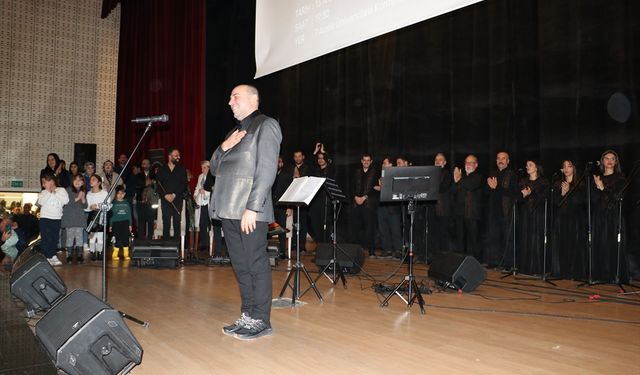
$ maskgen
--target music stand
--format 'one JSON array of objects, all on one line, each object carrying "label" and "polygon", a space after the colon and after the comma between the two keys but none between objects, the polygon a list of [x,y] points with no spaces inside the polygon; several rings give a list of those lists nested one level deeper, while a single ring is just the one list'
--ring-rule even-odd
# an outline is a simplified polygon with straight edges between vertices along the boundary
[{"label": "music stand", "polygon": [[[413,228],[415,212],[415,205],[418,200],[424,201],[437,200],[438,196],[442,169],[435,166],[415,166],[411,167],[393,167],[383,168],[381,182],[381,201],[390,202],[406,202],[410,216],[408,273],[403,279],[381,303],[380,307],[388,307],[388,301],[396,294],[410,308],[417,299],[422,314],[425,314],[425,302],[415,280],[413,273]],[[400,290],[403,286],[407,288],[406,297]]]},{"label": "music stand", "polygon": [[[346,287],[346,280],[339,262],[337,259],[337,250],[339,250],[346,255],[343,249],[341,249],[337,243],[337,229],[338,211],[337,206],[339,204],[348,202],[347,197],[333,179],[327,178],[324,184],[325,191],[332,203],[333,209],[333,229],[331,235],[332,257],[326,266],[321,270],[319,275],[315,280],[315,284],[323,275],[327,277],[332,284],[336,285],[339,278],[342,282],[345,289]],[[326,273],[331,269],[331,275]]]},{"label": "music stand", "polygon": [[[313,280],[304,265],[300,260],[300,230],[299,226],[300,220],[300,207],[303,205],[308,206],[311,201],[323,184],[326,178],[312,177],[307,176],[303,177],[295,178],[281,197],[277,203],[279,205],[296,206],[297,224],[295,225],[296,235],[296,261],[292,266],[279,295],[280,299],[283,296],[288,286],[292,289],[292,306],[295,306],[296,299],[300,299],[304,293],[300,293],[300,271],[303,273],[319,300],[323,302],[322,297]],[[292,277],[293,279],[293,285],[289,284]]]}]

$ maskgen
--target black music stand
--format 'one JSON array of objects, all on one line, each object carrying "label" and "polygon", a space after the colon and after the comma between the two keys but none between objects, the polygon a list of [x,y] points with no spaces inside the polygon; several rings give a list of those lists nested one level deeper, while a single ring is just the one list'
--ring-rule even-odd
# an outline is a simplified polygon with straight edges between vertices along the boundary
[{"label": "black music stand", "polygon": [[[304,293],[300,293],[300,272],[303,273],[319,300],[323,302],[322,297],[313,280],[304,265],[300,260],[300,230],[299,226],[300,220],[300,206],[304,205],[308,206],[311,201],[323,184],[326,178],[312,177],[303,177],[295,178],[277,203],[279,205],[296,206],[297,224],[295,225],[296,235],[296,261],[292,266],[279,295],[280,299],[283,296],[288,286],[292,289],[292,306],[295,306],[296,300],[301,298]],[[293,286],[289,283],[293,277]]]},{"label": "black music stand", "polygon": [[[345,289],[346,287],[346,280],[340,264],[337,258],[337,250],[339,250],[346,255],[344,251],[337,243],[337,223],[339,211],[338,208],[338,204],[349,202],[348,201],[347,197],[333,179],[327,178],[324,184],[325,191],[332,203],[333,209],[333,229],[331,234],[332,256],[328,263],[321,271],[315,281],[316,284],[323,275],[327,277],[332,284],[336,285],[339,278],[342,282]],[[326,273],[330,270],[330,274]]]},{"label": "black music stand", "polygon": [[[410,215],[409,246],[408,272],[403,279],[383,301],[379,307],[388,307],[388,301],[396,294],[410,308],[417,299],[422,314],[425,314],[425,302],[415,280],[413,273],[413,228],[415,212],[415,205],[418,200],[424,201],[437,200],[438,196],[442,169],[435,166],[414,166],[412,167],[391,167],[383,169],[381,183],[381,201],[392,202],[400,201],[407,202],[408,211]],[[404,286],[407,290],[406,295],[400,291]]]}]

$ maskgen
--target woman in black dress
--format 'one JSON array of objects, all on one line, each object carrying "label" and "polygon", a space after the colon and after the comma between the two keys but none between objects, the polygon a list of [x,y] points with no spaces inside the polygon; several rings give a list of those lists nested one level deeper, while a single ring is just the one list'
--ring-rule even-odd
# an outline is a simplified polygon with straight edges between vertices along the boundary
[{"label": "woman in black dress", "polygon": [[571,160],[566,160],[562,162],[561,177],[554,185],[554,219],[552,243],[553,275],[565,279],[584,280],[587,276],[588,259],[587,240],[587,213],[585,179],[577,176],[575,166]]},{"label": "woman in black dress", "polygon": [[549,183],[547,179],[543,177],[543,170],[541,165],[533,160],[526,161],[526,169],[527,177],[521,180],[519,185],[520,189],[520,196],[518,197],[519,209],[517,228],[517,234],[518,252],[517,257],[518,261],[516,265],[520,273],[535,275],[543,274],[543,255],[545,212],[545,201],[548,197],[549,191]]},{"label": "woman in black dress", "polygon": [[592,272],[593,281],[611,283],[628,281],[627,269],[628,270],[623,238],[619,238],[622,242],[620,250],[620,256],[618,262],[618,236],[619,224],[624,231],[624,222],[619,222],[619,207],[621,195],[626,183],[626,177],[622,174],[618,154],[610,149],[602,154],[600,161],[600,175],[593,175],[592,200],[593,265]]}]

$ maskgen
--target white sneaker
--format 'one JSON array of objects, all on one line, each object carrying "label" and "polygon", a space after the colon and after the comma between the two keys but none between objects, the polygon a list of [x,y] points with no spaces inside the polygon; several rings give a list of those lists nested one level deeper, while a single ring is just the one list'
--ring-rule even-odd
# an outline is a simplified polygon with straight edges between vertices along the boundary
[{"label": "white sneaker", "polygon": [[62,263],[55,255],[52,257],[47,259],[50,265],[53,266],[61,266],[62,264]]}]

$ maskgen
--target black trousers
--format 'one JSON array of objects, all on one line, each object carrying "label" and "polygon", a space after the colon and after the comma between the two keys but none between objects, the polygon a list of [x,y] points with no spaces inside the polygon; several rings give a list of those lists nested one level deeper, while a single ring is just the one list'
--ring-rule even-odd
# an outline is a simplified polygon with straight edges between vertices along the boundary
[{"label": "black trousers", "polygon": [[[287,218],[286,213],[286,208],[280,207],[274,207],[274,212],[275,220],[282,228],[286,228],[286,222]],[[278,235],[279,244],[278,246],[279,254],[281,255],[286,254],[286,232]]]},{"label": "black trousers", "polygon": [[137,237],[140,239],[153,239],[154,225],[156,212],[149,203],[144,203],[139,200],[136,204],[136,209],[138,213],[137,230]]},{"label": "black trousers", "polygon": [[467,218],[460,216],[456,216],[456,251],[467,255],[471,255],[478,259],[482,259],[482,249],[480,245],[479,232],[479,220],[475,219]]},{"label": "black trousers", "polygon": [[225,234],[225,238],[232,264],[239,286],[241,298],[241,311],[247,314],[254,319],[261,319],[269,324],[270,318],[272,294],[272,280],[271,269],[267,252],[267,242],[268,222],[258,222],[255,230],[249,234],[243,233],[240,228],[240,220],[222,219],[222,228]]},{"label": "black trousers", "polygon": [[200,207],[200,213],[198,226],[199,232],[199,244],[197,244],[199,249],[208,249],[209,243],[209,237],[208,233],[211,228],[211,221],[209,217],[208,206],[206,205]]},{"label": "black trousers", "polygon": [[376,229],[377,215],[377,207],[368,207],[364,205],[354,205],[352,212],[352,217],[353,233],[361,246],[372,254],[375,252]]},{"label": "black trousers", "polygon": [[224,255],[223,252],[222,226],[221,221],[216,219],[211,219],[211,230],[213,231],[214,241],[214,250],[213,257],[221,257]]},{"label": "black trousers", "polygon": [[181,212],[183,201],[184,200],[176,198],[172,204],[162,198],[161,203],[162,212],[163,228],[163,239],[167,239],[171,238],[170,233],[170,227],[171,223],[173,224],[174,234],[174,238],[181,238]]},{"label": "black trousers", "polygon": [[129,247],[129,239],[130,235],[129,226],[129,221],[118,221],[111,224],[112,229],[112,233],[115,238],[115,247]]}]

